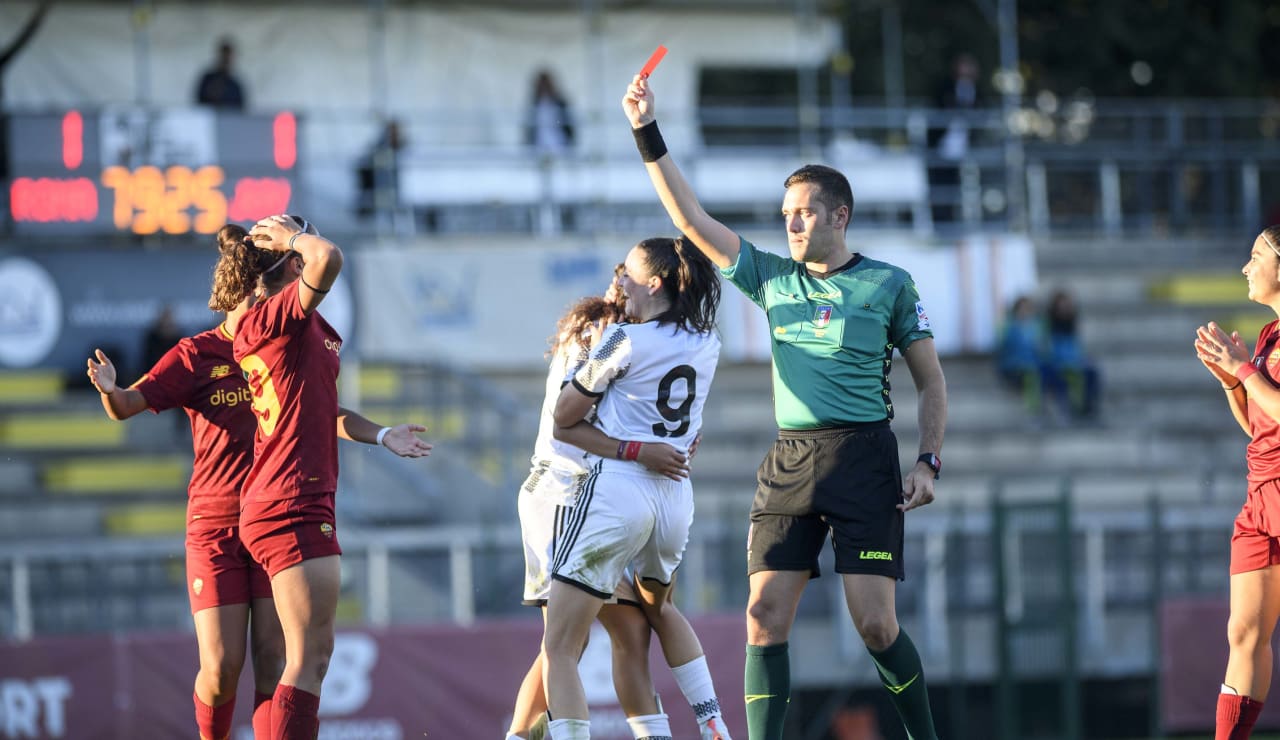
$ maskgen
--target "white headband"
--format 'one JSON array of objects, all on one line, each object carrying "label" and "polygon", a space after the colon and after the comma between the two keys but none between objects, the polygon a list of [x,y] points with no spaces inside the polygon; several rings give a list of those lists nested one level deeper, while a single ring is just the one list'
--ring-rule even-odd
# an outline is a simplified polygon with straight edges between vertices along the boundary
[{"label": "white headband", "polygon": [[1264,241],[1271,250],[1276,253],[1277,257],[1280,257],[1280,250],[1272,241],[1265,231],[1261,233],[1261,235]]},{"label": "white headband", "polygon": [[288,250],[274,263],[263,274],[269,274],[277,268],[287,259],[295,253],[293,250]]}]

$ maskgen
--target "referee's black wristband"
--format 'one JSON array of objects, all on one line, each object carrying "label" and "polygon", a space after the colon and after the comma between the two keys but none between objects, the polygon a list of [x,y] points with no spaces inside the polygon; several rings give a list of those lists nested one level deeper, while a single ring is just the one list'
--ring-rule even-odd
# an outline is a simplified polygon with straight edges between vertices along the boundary
[{"label": "referee's black wristband", "polygon": [[654,162],[666,155],[668,151],[655,119],[642,127],[633,129],[633,134],[638,149],[644,162]]}]

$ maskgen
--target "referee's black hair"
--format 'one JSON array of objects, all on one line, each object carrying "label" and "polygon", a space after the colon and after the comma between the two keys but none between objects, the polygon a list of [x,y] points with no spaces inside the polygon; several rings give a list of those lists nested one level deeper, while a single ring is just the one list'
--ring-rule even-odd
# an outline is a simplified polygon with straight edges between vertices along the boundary
[{"label": "referee's black hair", "polygon": [[675,238],[662,237],[646,239],[635,245],[645,253],[645,265],[650,274],[662,278],[662,291],[670,300],[670,308],[656,318],[659,324],[673,323],[683,330],[705,333],[713,330],[721,294],[721,287],[716,268],[706,256],[685,237]]},{"label": "referee's black hair", "polygon": [[827,208],[829,215],[843,205],[849,208],[849,219],[851,219],[854,206],[854,200],[851,187],[847,178],[836,169],[823,165],[807,164],[793,172],[784,182],[784,188],[789,188],[798,183],[809,183],[818,187],[817,199]]}]

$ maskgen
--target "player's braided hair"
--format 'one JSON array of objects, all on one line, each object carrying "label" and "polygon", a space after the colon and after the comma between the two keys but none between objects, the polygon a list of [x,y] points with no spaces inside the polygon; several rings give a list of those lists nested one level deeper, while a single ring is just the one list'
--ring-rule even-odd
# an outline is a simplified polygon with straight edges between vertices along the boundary
[{"label": "player's braided hair", "polygon": [[644,252],[646,267],[651,274],[662,278],[662,291],[670,301],[670,309],[655,318],[660,323],[675,323],[680,329],[702,333],[713,330],[721,293],[721,287],[717,270],[708,258],[684,236],[677,238],[652,238],[641,241],[637,246]]}]

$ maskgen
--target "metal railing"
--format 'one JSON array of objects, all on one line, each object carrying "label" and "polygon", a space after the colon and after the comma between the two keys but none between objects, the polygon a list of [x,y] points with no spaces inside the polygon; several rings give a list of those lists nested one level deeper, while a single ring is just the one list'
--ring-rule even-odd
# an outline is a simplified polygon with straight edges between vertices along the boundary
[{"label": "metal railing", "polygon": [[[1121,613],[1145,613],[1166,593],[1225,593],[1226,581],[1218,566],[1224,561],[1234,509],[1223,505],[1160,505],[1156,498],[1150,507],[1074,510],[1070,515],[1073,573],[1083,670],[1143,671],[1150,655],[1116,655],[1106,651],[1108,625]],[[177,538],[158,540],[86,540],[0,544],[0,636],[21,641],[41,634],[183,627],[188,620],[183,585],[183,543]],[[516,613],[523,580],[522,553],[512,500],[511,517],[496,524],[364,528],[344,526],[344,594],[361,623],[372,625],[450,621],[459,623]],[[940,508],[912,514],[907,531],[907,579],[900,588],[899,605],[904,620],[917,624],[927,653],[946,659],[952,621],[994,615],[998,602],[995,564],[990,543],[999,505],[987,509]],[[691,613],[740,610],[745,602],[745,579],[741,575],[748,497],[702,496],[681,575],[680,604]],[[1035,586],[1061,565],[1061,558],[1037,551],[1036,557],[1017,556],[1055,526],[1050,518],[1009,519],[1003,609],[1011,620],[1031,612],[1038,598]],[[802,606],[802,617],[845,621],[838,579],[828,578]],[[1158,541],[1166,554],[1159,582],[1152,580],[1151,556]]]}]

